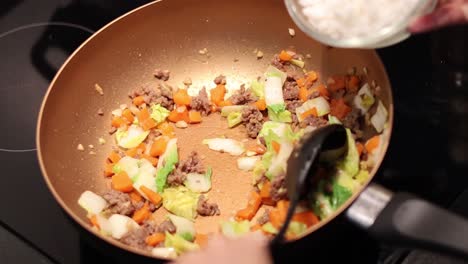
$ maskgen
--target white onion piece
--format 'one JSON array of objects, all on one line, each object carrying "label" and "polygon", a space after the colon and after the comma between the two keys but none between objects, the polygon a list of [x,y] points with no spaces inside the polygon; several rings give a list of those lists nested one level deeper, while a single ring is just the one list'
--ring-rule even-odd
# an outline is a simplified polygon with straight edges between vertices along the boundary
[{"label": "white onion piece", "polygon": [[123,110],[119,108],[114,110],[111,112],[112,115],[120,117],[121,115],[122,117],[122,114]]},{"label": "white onion piece", "polygon": [[116,139],[119,146],[128,149],[137,147],[139,144],[143,142],[148,135],[150,131],[145,131],[140,127],[136,125],[131,125],[128,129],[127,131],[122,131],[119,129],[116,133]]},{"label": "white onion piece", "polygon": [[[362,114],[366,114],[375,101],[375,99],[370,89],[369,83],[365,83],[361,88],[358,92],[358,93],[354,98],[354,105],[360,110]],[[367,99],[369,103],[364,102],[363,97],[367,97],[369,99]]]},{"label": "white onion piece", "polygon": [[89,213],[95,215],[100,213],[107,206],[107,202],[105,199],[98,195],[90,191],[86,191],[81,194],[81,195],[78,200],[78,204],[83,208]]},{"label": "white onion piece", "polygon": [[388,113],[385,107],[381,101],[379,101],[376,113],[371,117],[371,122],[374,127],[378,133],[380,133],[384,130],[386,122],[388,117]]},{"label": "white onion piece", "polygon": [[270,76],[266,78],[265,87],[265,101],[267,106],[278,104],[284,104],[283,92],[282,88],[283,84],[281,78],[276,76]]},{"label": "white onion piece", "polygon": [[184,184],[187,188],[194,192],[202,193],[207,192],[211,189],[211,176],[204,174],[193,173],[189,173],[186,177]]},{"label": "white onion piece", "polygon": [[195,227],[194,222],[191,221],[183,217],[177,216],[172,214],[168,214],[168,217],[172,223],[173,223],[176,228],[176,233],[179,234],[184,234],[188,233],[189,234],[193,237],[195,238]]},{"label": "white onion piece", "polygon": [[139,225],[132,218],[122,215],[117,214],[113,214],[108,220],[110,226],[112,238],[119,239],[123,237],[124,235],[133,230],[139,228]]},{"label": "white onion piece", "polygon": [[154,247],[151,252],[153,256],[159,257],[162,258],[166,258],[173,259],[177,257],[177,254],[174,248],[170,247]]},{"label": "white onion piece", "polygon": [[314,108],[316,108],[318,116],[322,116],[326,115],[331,112],[330,111],[330,106],[328,102],[325,98],[321,97],[317,97],[317,98],[312,99],[305,102],[300,107],[296,108],[296,113],[299,121],[303,121],[302,114]]},{"label": "white onion piece", "polygon": [[229,153],[229,154],[234,156],[238,156],[244,153],[245,149],[244,150],[244,145],[240,142],[232,139],[220,138],[213,138],[211,139],[207,139],[203,140],[203,144],[207,144],[210,149],[217,151]]},{"label": "white onion piece", "polygon": [[256,162],[260,160],[260,156],[253,156],[251,157],[242,157],[237,160],[237,165],[240,170],[247,171],[252,171],[255,166]]}]

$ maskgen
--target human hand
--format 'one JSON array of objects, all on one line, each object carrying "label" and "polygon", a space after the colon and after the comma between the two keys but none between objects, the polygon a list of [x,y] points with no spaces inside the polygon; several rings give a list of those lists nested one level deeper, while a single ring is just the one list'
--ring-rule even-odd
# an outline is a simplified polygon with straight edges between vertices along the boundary
[{"label": "human hand", "polygon": [[468,23],[468,0],[439,0],[439,1],[434,11],[431,13],[418,18],[411,23],[409,27],[409,30],[414,33],[419,33],[428,31],[436,29],[445,26],[459,24]]},{"label": "human hand", "polygon": [[271,257],[268,250],[268,241],[263,235],[254,233],[238,239],[230,239],[222,237],[216,237],[209,241],[205,249],[201,251],[188,253],[177,259],[173,264],[202,264],[213,263],[236,264],[240,263],[247,264],[268,264],[272,263]]}]

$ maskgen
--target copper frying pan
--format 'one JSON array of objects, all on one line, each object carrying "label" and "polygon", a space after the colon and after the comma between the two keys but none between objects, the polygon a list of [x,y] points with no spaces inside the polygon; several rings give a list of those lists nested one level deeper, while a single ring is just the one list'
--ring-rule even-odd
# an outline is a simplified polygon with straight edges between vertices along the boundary
[{"label": "copper frying pan", "polygon": [[[155,81],[151,74],[155,68],[171,69],[171,84],[182,84],[184,77],[191,77],[196,88],[212,83],[213,78],[220,74],[228,76],[229,87],[238,87],[242,83],[262,74],[272,55],[282,49],[292,46],[303,53],[309,53],[313,56],[308,62],[308,69],[317,69],[323,77],[335,73],[345,73],[350,66],[369,68],[369,79],[374,80],[383,88],[382,99],[389,111],[389,125],[384,135],[385,142],[376,166],[372,169],[370,179],[374,176],[384,157],[390,138],[393,120],[393,108],[390,84],[383,65],[373,50],[362,50],[329,49],[312,40],[298,30],[293,38],[288,34],[288,27],[295,28],[281,0],[246,0],[228,1],[162,0],[145,5],[115,20],[96,33],[73,53],[54,78],[43,101],[37,128],[37,143],[40,165],[45,179],[55,198],[68,214],[85,229],[92,232],[84,213],[77,203],[78,196],[85,190],[104,191],[108,183],[102,176],[102,167],[106,154],[110,152],[112,139],[107,132],[109,124],[109,113],[120,104],[128,102],[127,93],[142,84]],[[233,210],[240,208],[245,204],[247,191],[250,186],[250,176],[239,175],[233,180],[230,165],[234,166],[234,159],[203,150],[197,143],[215,128],[221,127],[220,120],[211,118],[194,130],[187,130],[180,136],[181,156],[195,148],[217,163],[212,163],[215,181],[212,188],[219,191],[209,195],[222,207],[222,215],[208,220],[197,220],[197,227],[211,233],[219,220],[231,216]],[[310,228],[306,235],[310,234],[330,221],[344,210],[359,196],[357,192],[352,198],[329,218]],[[105,241],[130,252],[150,256],[147,252],[128,247],[112,239],[100,236]],[[93,144],[95,155],[89,154],[89,149],[77,152],[76,147],[80,143],[84,145]],[[93,88],[97,82],[104,90],[104,96],[99,96]],[[264,59],[258,60],[252,51],[259,48],[264,54]],[[200,55],[197,51],[206,47],[211,57]],[[103,118],[95,114],[100,107],[106,113]],[[96,142],[102,136],[108,143],[101,146]]]}]

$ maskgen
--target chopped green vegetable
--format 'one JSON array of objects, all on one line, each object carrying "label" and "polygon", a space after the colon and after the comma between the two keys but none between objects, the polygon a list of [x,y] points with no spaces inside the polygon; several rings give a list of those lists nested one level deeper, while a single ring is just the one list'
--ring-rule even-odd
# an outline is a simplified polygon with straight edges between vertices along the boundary
[{"label": "chopped green vegetable", "polygon": [[241,123],[242,121],[242,114],[239,112],[232,112],[227,115],[228,124],[229,128],[231,128]]},{"label": "chopped green vegetable", "polygon": [[201,193],[208,192],[211,188],[211,182],[212,170],[209,166],[205,174],[191,173],[187,174],[186,180],[184,181],[184,185],[192,191]]},{"label": "chopped green vegetable", "polygon": [[291,221],[288,228],[287,233],[290,234],[295,235],[293,236],[298,236],[304,233],[307,229],[307,225],[303,223],[295,221]]},{"label": "chopped green vegetable", "polygon": [[196,244],[188,241],[178,234],[173,235],[168,232],[166,232],[165,236],[165,247],[169,247],[174,248],[178,255],[179,254],[189,251],[198,250],[200,247]]},{"label": "chopped green vegetable", "polygon": [[190,220],[194,220],[197,215],[196,209],[197,207],[198,201],[200,194],[191,191],[185,187],[180,186],[175,188],[166,188],[162,194],[163,200],[163,205],[165,209],[169,211],[178,216],[180,216]]},{"label": "chopped green vegetable", "polygon": [[340,120],[336,117],[331,115],[328,116],[329,124],[342,124]]},{"label": "chopped green vegetable", "polygon": [[112,168],[113,173],[116,174],[120,173],[122,170],[121,166],[119,164],[115,164]]},{"label": "chopped green vegetable", "polygon": [[251,89],[255,95],[261,99],[262,98],[264,98],[264,84],[260,82],[257,80],[253,80],[251,84]]},{"label": "chopped green vegetable", "polygon": [[335,211],[338,208],[349,199],[352,195],[352,191],[346,188],[335,182],[333,185],[333,193],[330,199],[330,204]]},{"label": "chopped green vegetable", "polygon": [[227,116],[231,113],[237,112],[241,113],[245,107],[248,107],[245,105],[234,105],[230,106],[226,106],[222,107],[221,112],[221,116],[224,117],[229,117]]},{"label": "chopped green vegetable", "polygon": [[[279,77],[281,81],[281,88],[287,78],[287,74],[286,73],[271,65],[269,65],[264,75],[268,78],[269,77]],[[267,90],[266,87],[265,90]]]},{"label": "chopped green vegetable", "polygon": [[278,229],[274,227],[271,223],[272,222],[268,222],[266,223],[261,227],[263,231],[268,233],[271,234],[276,234],[278,233]]},{"label": "chopped green vegetable", "polygon": [[274,104],[276,105],[271,105],[267,107],[268,109],[268,114],[269,118],[273,121],[280,122],[288,123],[292,122],[291,114],[292,113],[287,110],[286,109],[285,104]]},{"label": "chopped green vegetable", "polygon": [[344,159],[338,162],[337,167],[345,172],[351,177],[355,176],[359,171],[359,155],[358,151],[356,147],[355,141],[350,130],[346,128],[347,138],[347,152],[345,155]]},{"label": "chopped green vegetable", "polygon": [[135,125],[131,125],[127,130],[120,128],[116,131],[115,135],[117,143],[120,147],[126,148],[128,149],[137,147],[139,144],[143,142],[148,135],[150,131],[145,131],[140,127]]},{"label": "chopped green vegetable", "polygon": [[169,219],[173,224],[176,228],[176,233],[180,235],[186,239],[186,240],[193,241],[195,234],[195,227],[193,222],[183,217],[177,216],[172,214],[168,214]]},{"label": "chopped green vegetable", "polygon": [[173,138],[168,143],[165,151],[158,161],[156,176],[156,186],[159,193],[163,192],[166,185],[167,177],[174,169],[176,164],[178,163],[177,139]]},{"label": "chopped green vegetable", "polygon": [[364,185],[367,181],[369,177],[369,172],[366,170],[360,170],[356,176],[355,175],[355,179],[360,185]]},{"label": "chopped green vegetable", "polygon": [[170,112],[170,111],[159,104],[152,104],[151,107],[151,112],[150,117],[159,124],[160,123],[161,123],[169,116]]},{"label": "chopped green vegetable", "polygon": [[301,68],[304,68],[305,64],[305,62],[301,60],[293,59],[290,60],[291,64],[295,65]]},{"label": "chopped green vegetable", "polygon": [[221,223],[221,230],[222,232],[226,237],[233,238],[239,237],[249,232],[250,232],[250,225],[249,221],[246,220],[238,222],[236,221],[226,221]]}]

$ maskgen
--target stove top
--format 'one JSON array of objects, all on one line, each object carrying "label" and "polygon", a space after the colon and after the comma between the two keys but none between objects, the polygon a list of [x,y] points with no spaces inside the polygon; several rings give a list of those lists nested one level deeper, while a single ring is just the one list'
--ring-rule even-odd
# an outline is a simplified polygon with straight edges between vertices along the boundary
[{"label": "stove top", "polygon": [[[67,56],[96,30],[123,13],[149,1],[79,0],[5,0],[0,3],[0,108],[2,114],[0,134],[0,170],[6,183],[0,195],[0,263],[86,263],[92,260],[111,262],[116,260],[102,255],[87,243],[76,228],[54,200],[43,181],[37,162],[34,139],[37,113],[48,84]],[[468,31],[466,27],[459,27],[414,37],[398,45],[378,51],[388,71],[393,87],[395,106],[395,124],[389,151],[375,181],[395,191],[407,191],[412,192],[445,207],[450,207],[457,198],[468,200],[468,179],[465,175],[468,170],[468,52]],[[297,245],[294,252],[285,253],[280,259],[299,255],[305,259],[315,259],[319,250],[331,262],[338,262],[340,257],[347,261],[363,263],[430,263],[428,259],[442,263],[441,257],[424,253],[386,247],[369,238],[365,233],[349,225],[344,220],[326,242],[318,243],[312,239]],[[467,203],[458,203],[457,208],[467,208]],[[333,254],[338,249],[344,254]],[[458,210],[468,215],[468,210]]]}]

